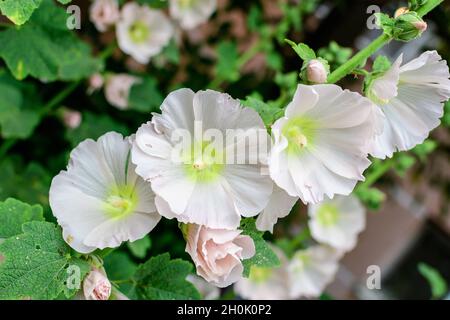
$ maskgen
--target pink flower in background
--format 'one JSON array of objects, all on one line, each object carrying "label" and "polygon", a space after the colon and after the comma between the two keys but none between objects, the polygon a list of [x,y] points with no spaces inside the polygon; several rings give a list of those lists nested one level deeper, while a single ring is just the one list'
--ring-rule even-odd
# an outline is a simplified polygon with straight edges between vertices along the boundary
[{"label": "pink flower in background", "polygon": [[190,255],[196,266],[198,275],[202,277],[207,281],[219,287],[226,287],[240,279],[244,268],[242,264],[242,260],[251,258],[255,253],[255,247],[252,239],[248,236],[241,235],[242,230],[237,230],[211,229],[203,226],[192,224],[187,225],[187,231],[185,236],[187,240],[186,250]]},{"label": "pink flower in background", "polygon": [[128,109],[128,100],[131,87],[135,84],[140,82],[139,78],[126,74],[118,74],[109,77],[106,82],[105,89],[105,96],[108,102],[113,106],[121,110]]},{"label": "pink flower in background", "polygon": [[118,1],[116,0],[95,0],[90,8],[90,20],[94,24],[98,31],[104,32],[111,26],[115,24],[118,20],[120,15]]},{"label": "pink flower in background", "polygon": [[62,114],[62,118],[63,122],[66,127],[71,129],[75,129],[79,127],[82,121],[82,116],[80,112],[75,110],[65,109]]}]

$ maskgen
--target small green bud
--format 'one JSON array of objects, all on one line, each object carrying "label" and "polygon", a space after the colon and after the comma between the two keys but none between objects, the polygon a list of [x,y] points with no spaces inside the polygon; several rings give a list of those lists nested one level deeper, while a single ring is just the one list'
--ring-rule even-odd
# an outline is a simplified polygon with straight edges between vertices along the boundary
[{"label": "small green bud", "polygon": [[393,35],[394,39],[401,41],[410,41],[415,39],[421,36],[423,32],[427,29],[427,23],[421,18],[420,18],[416,12],[407,12],[396,17],[393,31]]}]

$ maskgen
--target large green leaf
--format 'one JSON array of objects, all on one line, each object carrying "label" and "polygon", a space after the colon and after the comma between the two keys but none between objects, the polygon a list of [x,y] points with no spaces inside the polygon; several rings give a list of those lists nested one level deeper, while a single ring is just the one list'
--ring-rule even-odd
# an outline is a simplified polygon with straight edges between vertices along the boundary
[{"label": "large green leaf", "polygon": [[0,245],[0,251],[5,259],[0,265],[0,299],[22,299],[26,298],[37,299],[55,299],[63,293],[68,298],[76,294],[77,288],[71,288],[67,285],[71,280],[72,270],[78,270],[79,282],[84,278],[90,268],[86,261],[73,257],[70,249],[63,239],[61,228],[51,223],[35,221],[22,225],[23,234],[9,238]]},{"label": "large green leaf", "polygon": [[16,78],[21,80],[30,75],[46,82],[58,80],[72,81],[86,77],[99,70],[101,66],[100,60],[91,57],[89,46],[76,37],[75,33],[69,30],[66,25],[68,15],[63,8],[58,8],[52,0],[43,0],[42,4],[34,13],[28,22],[20,28],[10,28],[0,33],[0,55],[5,61],[8,67]]},{"label": "large green leaf", "polygon": [[0,122],[1,136],[5,138],[17,138],[24,139],[30,136],[40,120],[39,109],[42,103],[33,84],[25,83],[15,80],[5,69],[0,69]]},{"label": "large green leaf", "polygon": [[42,1],[43,0],[0,0],[0,9],[1,13],[9,18],[13,22],[17,25],[21,25],[25,23],[31,16],[35,9],[39,7]]},{"label": "large green leaf", "polygon": [[200,295],[196,288],[191,283],[186,280],[187,275],[191,273],[192,269],[192,265],[188,262],[180,259],[170,260],[170,255],[166,253],[152,258],[144,264],[140,265],[134,277],[136,285],[135,290],[139,298],[143,299],[158,300],[175,300],[200,299]]},{"label": "large green leaf", "polygon": [[43,208],[39,205],[34,205],[32,206],[12,198],[9,198],[3,202],[0,202],[0,238],[8,238],[20,234],[22,231],[22,225],[27,222],[34,221],[43,221]]}]

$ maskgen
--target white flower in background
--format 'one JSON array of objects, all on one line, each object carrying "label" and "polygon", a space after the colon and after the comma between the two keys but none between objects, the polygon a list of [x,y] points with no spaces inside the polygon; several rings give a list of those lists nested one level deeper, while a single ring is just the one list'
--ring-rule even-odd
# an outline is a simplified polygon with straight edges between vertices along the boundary
[{"label": "white flower in background", "polygon": [[105,96],[108,102],[113,106],[121,110],[128,109],[130,91],[132,86],[141,82],[139,78],[126,74],[118,74],[116,75],[112,75],[107,77],[105,88]]},{"label": "white flower in background", "polygon": [[373,80],[367,88],[366,93],[380,108],[385,116],[383,133],[376,137],[371,154],[378,158],[392,157],[394,152],[408,150],[423,142],[428,136],[430,131],[438,126],[443,113],[443,103],[450,98],[450,76],[447,64],[436,51],[427,51],[417,58],[402,66],[402,55],[397,59],[385,74]]},{"label": "white flower in background", "polygon": [[169,0],[169,8],[171,17],[178,21],[180,25],[183,29],[189,30],[194,28],[207,21],[210,17],[216,10],[217,6],[217,0]]},{"label": "white flower in background", "polygon": [[206,300],[215,300],[219,298],[220,296],[220,289],[206,281],[202,278],[198,276],[191,274],[189,274],[186,280],[192,283],[197,289],[200,293],[203,299]]},{"label": "white flower in background", "polygon": [[84,280],[83,283],[83,295],[86,300],[108,300],[111,294],[112,286],[104,270],[93,268]]},{"label": "white flower in background", "polygon": [[337,196],[330,200],[326,200],[318,204],[308,206],[308,212],[310,217],[309,224],[312,236],[315,240],[321,243],[326,244],[337,249],[348,251],[352,250],[355,246],[357,242],[357,238],[359,233],[364,230],[366,221],[365,213],[365,209],[358,199],[353,196]]},{"label": "white flower in background", "polygon": [[307,249],[296,252],[290,261],[287,268],[288,271],[290,295],[291,299],[297,299],[303,297],[312,298],[319,297],[325,289],[333,280],[338,270],[341,253],[330,248],[322,246],[314,246]]},{"label": "white flower in background", "polygon": [[130,143],[117,133],[111,132],[99,138],[97,142],[89,139],[81,143],[72,151],[67,171],[62,171],[53,180],[50,187],[49,200],[53,213],[63,229],[63,237],[70,246],[80,253],[88,253],[98,249],[118,247],[123,241],[134,241],[142,238],[153,229],[160,219],[154,204],[154,196],[148,184],[134,173],[135,166],[129,160]]},{"label": "white flower in background", "polygon": [[280,266],[276,268],[263,268],[255,266],[251,266],[249,278],[241,278],[234,286],[235,291],[241,298],[252,300],[285,300],[290,299],[289,285],[288,281],[289,281],[287,270],[287,265],[288,261],[286,255],[278,248],[272,245],[272,249],[277,255],[280,260]]},{"label": "white flower in background", "polygon": [[108,28],[116,23],[119,19],[120,14],[119,11],[119,5],[117,0],[94,0],[93,4],[90,7],[90,20],[94,24],[98,31],[105,32]]},{"label": "white flower in background", "polygon": [[[152,188],[157,196],[155,200],[159,213],[169,219],[175,218],[184,223],[195,223],[212,228],[233,230],[239,227],[241,215],[246,217],[255,216],[266,207],[274,185],[269,177],[261,172],[263,167],[259,162],[239,164],[230,163],[223,160],[233,151],[236,156],[243,155],[252,160],[260,156],[257,141],[247,141],[248,134],[262,134],[262,140],[269,138],[262,120],[255,110],[242,107],[238,101],[225,94],[209,90],[195,93],[189,89],[181,89],[170,93],[161,106],[162,114],[154,114],[152,121],[141,126],[137,132],[132,151],[132,162],[137,166],[136,171],[141,177],[151,182]],[[178,132],[188,133],[189,144],[183,148],[182,161],[177,160],[173,155],[179,146],[178,140],[172,142],[172,135]],[[213,143],[215,138],[209,139],[203,134],[211,129],[219,135],[217,138],[225,138],[223,144]],[[235,139],[226,139],[230,128],[236,132]],[[202,132],[195,134],[193,129],[200,126],[196,124],[200,124]]]},{"label": "white flower in background", "polygon": [[269,231],[273,234],[273,228],[277,221],[282,218],[287,216],[297,201],[299,197],[293,197],[288,194],[282,189],[275,185],[274,185],[272,194],[270,198],[269,202],[266,207],[258,216],[256,222],[256,226],[258,230],[263,231]]},{"label": "white flower in background", "polygon": [[272,127],[272,132],[274,139],[270,160],[270,175],[277,185],[286,191],[293,197],[298,196],[306,203],[317,203],[323,200],[326,194],[330,199],[336,194],[349,195],[358,181],[364,179],[362,174],[370,163],[367,157],[368,148],[378,128],[378,124],[374,116],[376,108],[371,101],[357,94],[341,88],[335,85],[324,84],[311,86],[299,85],[292,102],[287,106],[284,117],[277,120]]},{"label": "white flower in background", "polygon": [[123,6],[120,19],[116,26],[116,32],[119,46],[122,51],[132,56],[138,62],[142,64],[147,64],[150,60],[150,58],[160,53],[164,47],[168,44],[174,33],[173,27],[167,17],[159,10],[154,10],[145,5],[141,6],[133,2],[129,2]]},{"label": "white flower in background", "polygon": [[244,269],[242,264],[242,260],[251,258],[255,253],[255,247],[252,238],[244,235],[240,235],[242,231],[238,230],[212,229],[202,226],[194,224],[188,224],[186,228],[185,236],[186,240],[186,251],[191,257],[196,266],[197,274],[202,277],[207,281],[219,287],[226,287],[240,279]]},{"label": "white flower in background", "polygon": [[82,121],[82,116],[80,112],[75,110],[68,109],[64,109],[62,112],[62,120],[64,124],[67,128],[74,129],[78,128],[80,125]]}]

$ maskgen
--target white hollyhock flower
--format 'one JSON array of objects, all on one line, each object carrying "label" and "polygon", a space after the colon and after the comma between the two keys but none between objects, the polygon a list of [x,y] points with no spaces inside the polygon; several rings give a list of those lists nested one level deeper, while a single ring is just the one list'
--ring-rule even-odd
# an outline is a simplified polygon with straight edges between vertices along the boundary
[{"label": "white hollyhock flower", "polygon": [[226,287],[239,280],[242,276],[244,268],[242,264],[242,260],[251,258],[255,253],[255,246],[251,237],[245,235],[241,235],[242,230],[211,229],[204,226],[193,224],[186,225],[186,251],[191,257],[196,266],[197,274],[209,282],[221,288]]},{"label": "white hollyhock flower", "polygon": [[85,300],[108,300],[111,295],[112,286],[104,270],[93,268],[84,280],[83,283],[83,292]]},{"label": "white hollyhock flower", "polygon": [[126,74],[118,74],[114,75],[108,76],[105,87],[105,97],[110,104],[115,107],[121,110],[127,109],[129,104],[129,96],[131,87],[141,81],[139,78]]},{"label": "white hollyhock flower", "polygon": [[385,74],[371,81],[366,90],[366,94],[378,105],[385,116],[383,133],[376,137],[371,154],[378,158],[392,157],[393,153],[397,151],[406,151],[423,142],[428,136],[430,131],[438,126],[443,113],[443,103],[450,98],[450,76],[447,64],[436,51],[427,51],[417,58],[402,66],[402,55],[397,59]]},{"label": "white hollyhock flower", "polygon": [[270,198],[269,202],[266,207],[258,216],[256,222],[256,226],[258,230],[263,231],[268,231],[273,232],[273,228],[277,221],[282,218],[287,216],[297,201],[299,197],[293,197],[288,194],[282,189],[275,185],[274,185],[272,194]]},{"label": "white hollyhock flower", "polygon": [[210,16],[216,11],[217,5],[217,0],[169,0],[169,5],[170,15],[176,20],[177,20],[182,28],[188,30],[192,29],[207,21]]},{"label": "white hollyhock flower", "polygon": [[290,299],[290,297],[287,268],[288,259],[285,255],[279,248],[272,246],[272,249],[277,255],[280,260],[280,266],[276,268],[265,268],[254,266],[251,267],[249,278],[242,278],[234,285],[234,289],[237,294],[243,298],[251,300],[285,300]]},{"label": "white hollyhock flower", "polygon": [[315,246],[307,249],[296,252],[287,267],[288,272],[290,297],[293,299],[297,299],[303,297],[312,298],[319,297],[325,289],[333,280],[338,270],[341,253],[323,246]]},{"label": "white hollyhock flower", "polygon": [[119,46],[121,50],[130,55],[138,62],[142,64],[147,64],[150,60],[150,58],[160,53],[164,47],[168,44],[174,33],[173,27],[168,19],[161,11],[150,9],[147,5],[140,6],[136,3],[130,2],[123,6],[120,19],[116,26],[116,32]]},{"label": "white hollyhock flower", "polygon": [[[244,154],[249,160],[259,157],[258,142],[246,139],[248,135],[257,134],[261,135],[260,140],[269,139],[261,117],[253,109],[242,107],[238,101],[225,94],[209,90],[195,93],[189,89],[181,89],[170,93],[161,106],[162,114],[154,114],[152,121],[141,126],[137,132],[132,151],[132,161],[137,166],[136,171],[141,177],[151,182],[152,188],[157,196],[155,200],[159,213],[169,219],[175,218],[184,223],[195,223],[213,228],[234,230],[239,226],[241,215],[246,217],[255,216],[265,208],[272,192],[273,184],[269,177],[261,172],[263,167],[259,162],[238,164],[225,160],[233,151],[237,158]],[[189,143],[183,148],[182,161],[173,156],[179,148],[178,140],[171,139],[178,132],[186,133]],[[206,132],[217,133],[216,137],[206,138]]]},{"label": "white hollyhock flower", "polygon": [[118,247],[123,241],[134,241],[140,239],[153,229],[160,219],[154,204],[154,196],[148,184],[134,173],[134,167],[129,160],[130,143],[117,133],[111,132],[99,138],[97,142],[89,139],[79,144],[72,152],[67,170],[63,171],[54,178],[51,184],[49,196],[50,205],[55,216],[63,229],[63,237],[70,246],[80,253],[88,253],[98,249]]},{"label": "white hollyhock flower", "polygon": [[322,201],[326,194],[330,199],[336,194],[349,195],[354,188],[357,182],[364,179],[362,173],[369,166],[370,162],[367,157],[368,148],[379,126],[375,116],[375,107],[371,101],[357,94],[341,88],[335,85],[324,84],[311,86],[299,85],[292,102],[287,106],[284,117],[277,120],[272,127],[274,142],[271,152],[270,163],[270,175],[277,185],[286,191],[293,197],[298,196],[306,203],[316,203]]},{"label": "white hollyhock flower", "polygon": [[337,196],[332,200],[326,200],[318,204],[308,206],[308,212],[310,217],[309,224],[312,236],[315,240],[321,243],[326,244],[337,249],[348,251],[352,250],[355,246],[357,241],[357,237],[360,232],[364,230],[366,221],[365,214],[365,209],[358,199],[353,196]]},{"label": "white hollyhock flower", "polygon": [[196,275],[192,274],[191,274],[185,279],[188,281],[192,283],[197,289],[200,293],[203,299],[206,300],[215,300],[219,298],[220,296],[220,289],[206,281],[202,278]]}]

